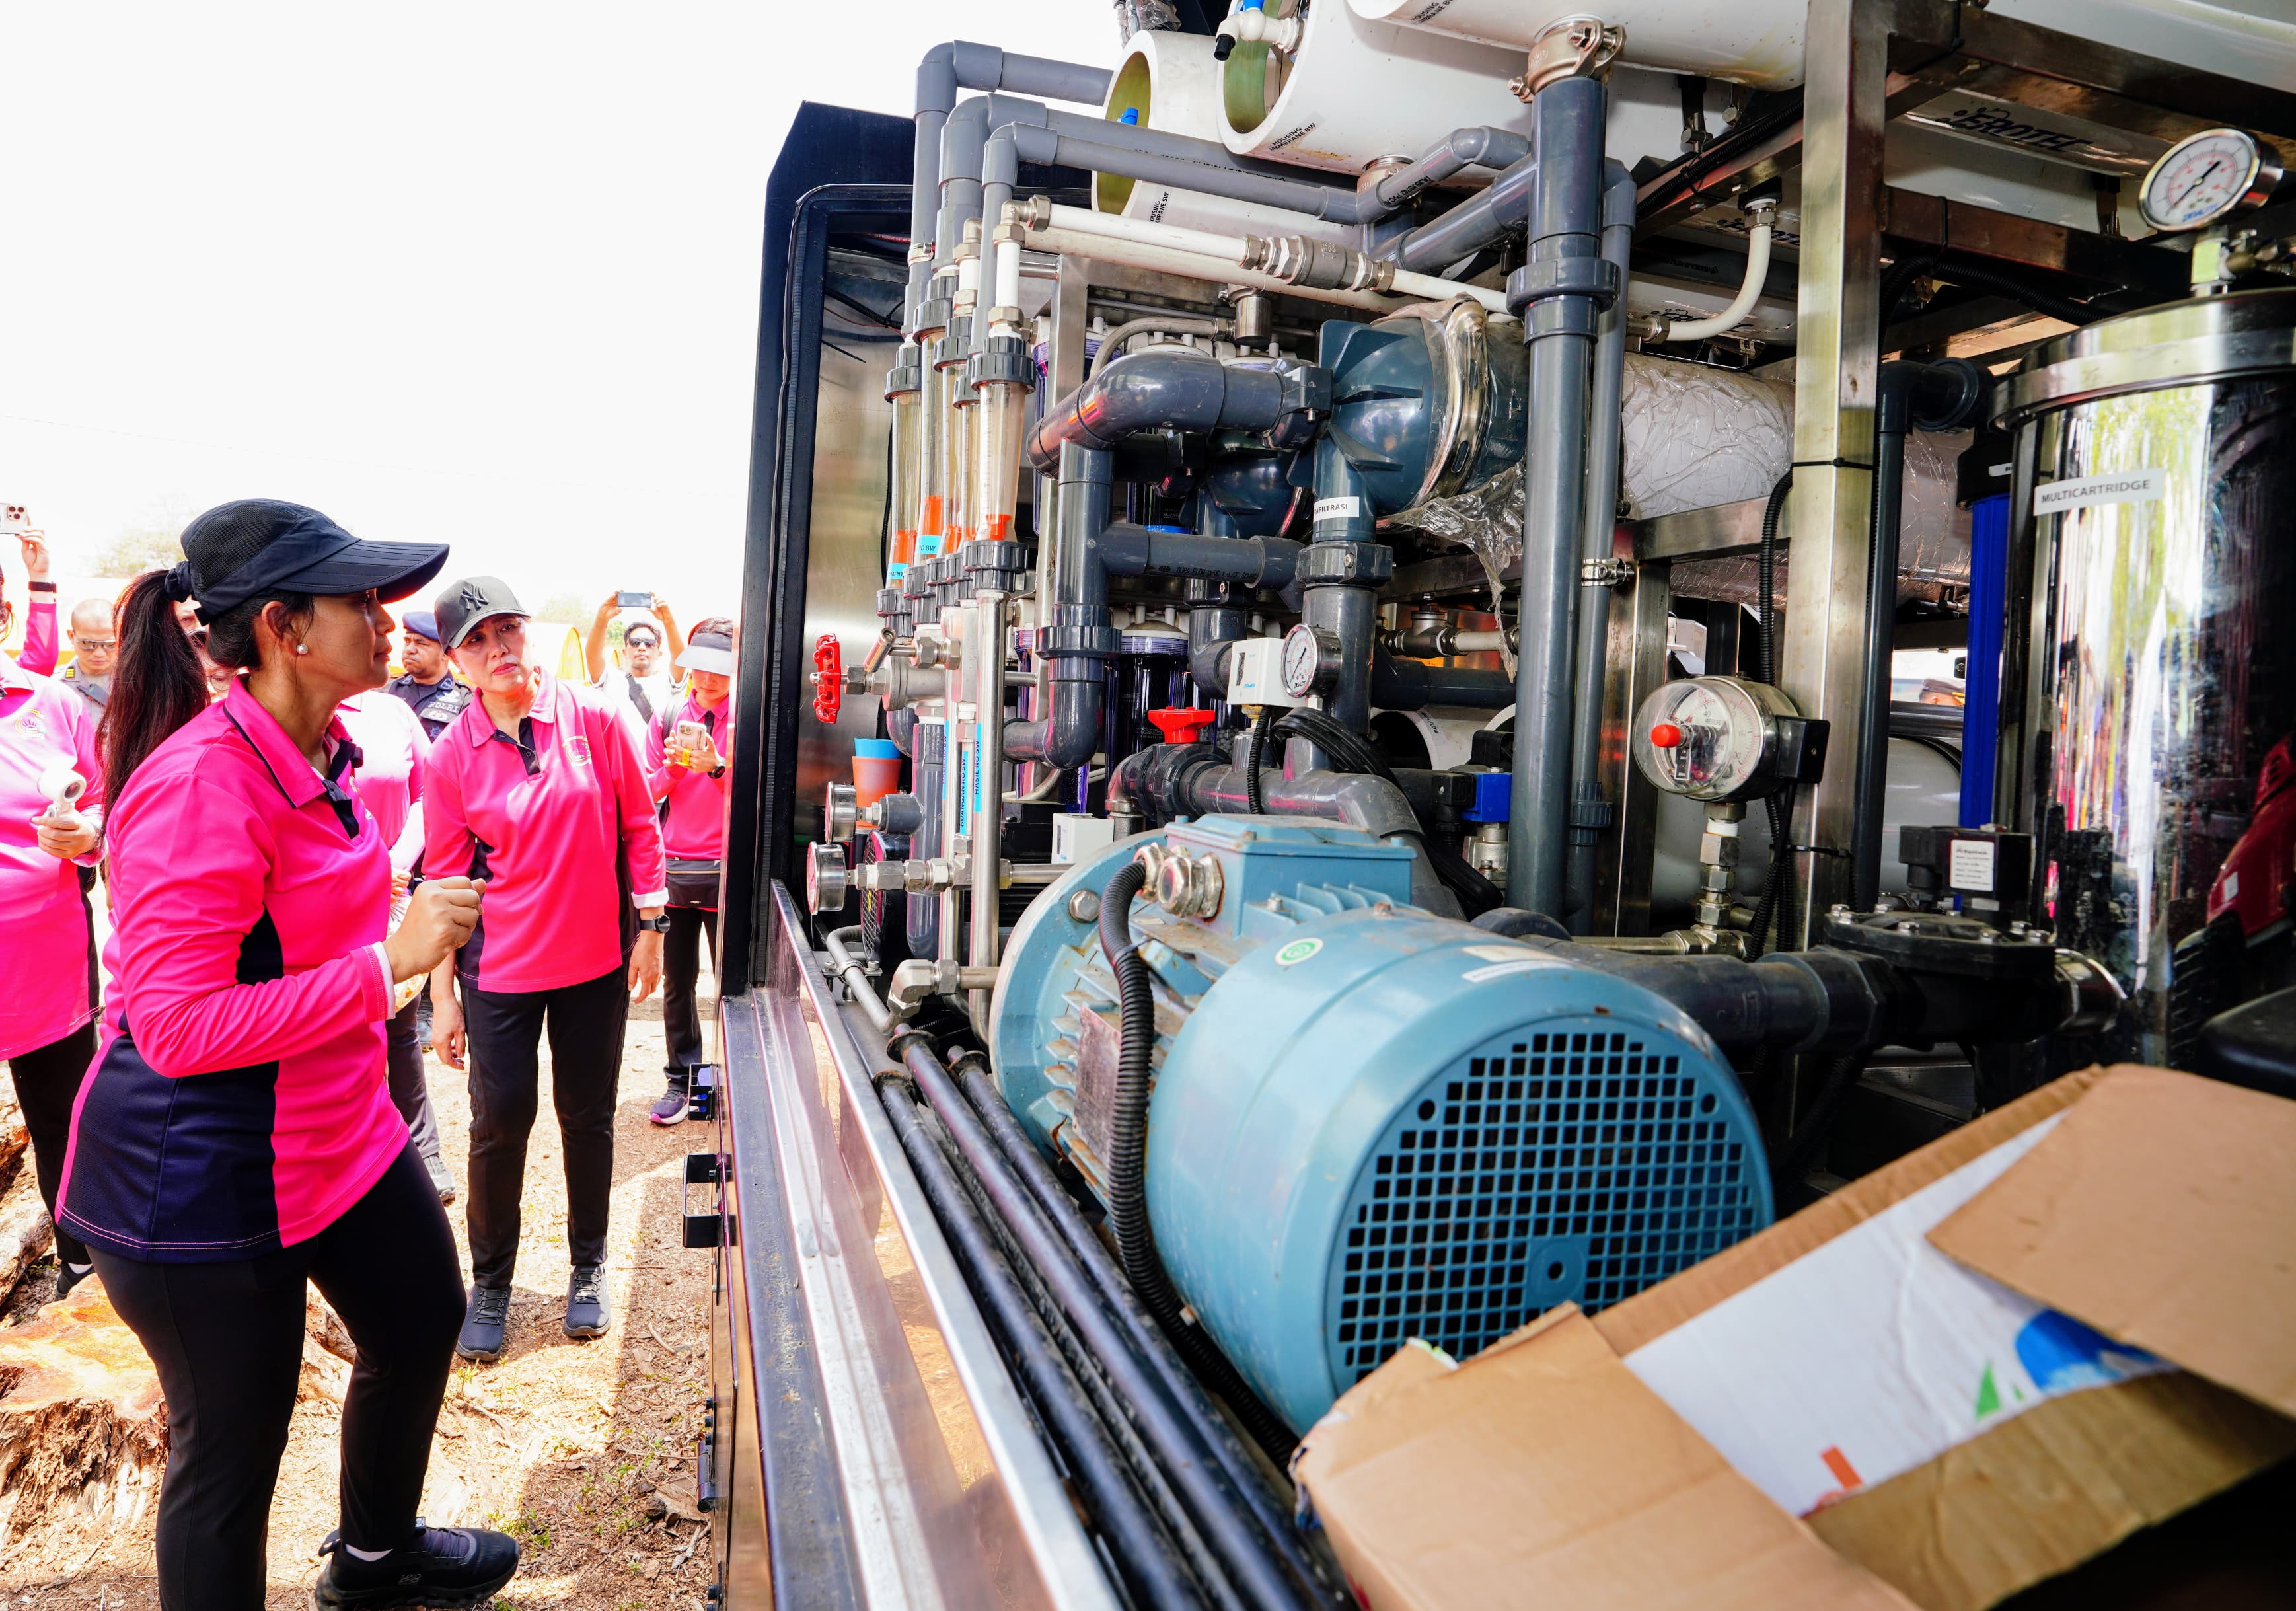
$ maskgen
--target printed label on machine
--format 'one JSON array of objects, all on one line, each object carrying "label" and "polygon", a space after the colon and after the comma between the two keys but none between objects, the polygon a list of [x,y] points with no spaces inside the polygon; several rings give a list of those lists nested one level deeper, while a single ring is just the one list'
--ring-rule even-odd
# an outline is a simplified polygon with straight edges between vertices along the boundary
[{"label": "printed label on machine", "polygon": [[2168,495],[2168,474],[2166,469],[2157,467],[2104,475],[2064,479],[2036,488],[2033,512],[2038,515],[2099,505],[2155,501]]},{"label": "printed label on machine", "polygon": [[1996,845],[1988,840],[1958,839],[1952,842],[1949,850],[1948,872],[1950,888],[1959,891],[1979,893],[1990,893],[1995,890]]},{"label": "printed label on machine", "polygon": [[1362,512],[1362,499],[1352,496],[1322,497],[1316,500],[1313,510],[1313,522],[1318,523],[1332,521],[1342,521],[1358,517]]}]

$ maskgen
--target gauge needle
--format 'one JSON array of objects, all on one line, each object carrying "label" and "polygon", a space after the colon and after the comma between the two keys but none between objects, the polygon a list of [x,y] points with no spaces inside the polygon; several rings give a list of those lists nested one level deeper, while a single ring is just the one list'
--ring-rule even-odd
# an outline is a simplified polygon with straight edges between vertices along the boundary
[{"label": "gauge needle", "polygon": [[2222,159],[2211,161],[2194,181],[2170,202],[2171,209],[2179,205],[2188,197],[2222,165]]}]

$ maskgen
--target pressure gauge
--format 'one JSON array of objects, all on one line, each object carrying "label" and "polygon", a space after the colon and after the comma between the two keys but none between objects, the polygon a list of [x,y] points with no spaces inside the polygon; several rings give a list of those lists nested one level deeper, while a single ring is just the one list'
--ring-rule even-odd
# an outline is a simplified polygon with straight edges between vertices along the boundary
[{"label": "pressure gauge", "polygon": [[2199,230],[2218,223],[2237,210],[2263,205],[2284,177],[2277,152],[2243,130],[2224,127],[2186,136],[2158,159],[2145,176],[2139,193],[2143,217],[2158,230],[2175,232]]},{"label": "pressure gauge", "polygon": [[1647,781],[1662,791],[1702,801],[1736,801],[1765,796],[1793,782],[1814,780],[1823,761],[1826,724],[1800,719],[1788,698],[1774,686],[1731,677],[1708,676],[1667,682],[1649,695],[1636,713],[1630,738],[1635,761]]},{"label": "pressure gauge", "polygon": [[1327,691],[1336,679],[1341,649],[1337,635],[1303,624],[1293,627],[1283,639],[1281,677],[1284,691],[1294,698],[1303,699]]}]

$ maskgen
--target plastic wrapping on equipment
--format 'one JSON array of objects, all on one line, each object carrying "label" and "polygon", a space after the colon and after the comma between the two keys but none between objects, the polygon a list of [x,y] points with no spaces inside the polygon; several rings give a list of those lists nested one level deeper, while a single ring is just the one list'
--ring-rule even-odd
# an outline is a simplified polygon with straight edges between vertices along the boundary
[{"label": "plastic wrapping on equipment", "polygon": [[1119,29],[1120,42],[1129,43],[1136,34],[1144,31],[1177,31],[1182,24],[1174,0],[1115,0],[1114,7]]},{"label": "plastic wrapping on equipment", "polygon": [[1630,354],[1626,358],[1622,413],[1624,491],[1631,517],[1644,519],[1766,496],[1792,461],[1792,390],[1791,383],[1690,363]]}]

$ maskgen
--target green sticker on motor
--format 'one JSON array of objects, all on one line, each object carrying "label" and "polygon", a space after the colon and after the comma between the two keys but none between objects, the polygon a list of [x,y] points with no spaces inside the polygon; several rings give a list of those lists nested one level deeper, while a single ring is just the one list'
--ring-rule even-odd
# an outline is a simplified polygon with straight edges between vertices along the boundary
[{"label": "green sticker on motor", "polygon": [[1277,966],[1288,967],[1305,961],[1314,957],[1323,949],[1324,941],[1316,938],[1307,938],[1289,941],[1275,950],[1274,959]]}]

